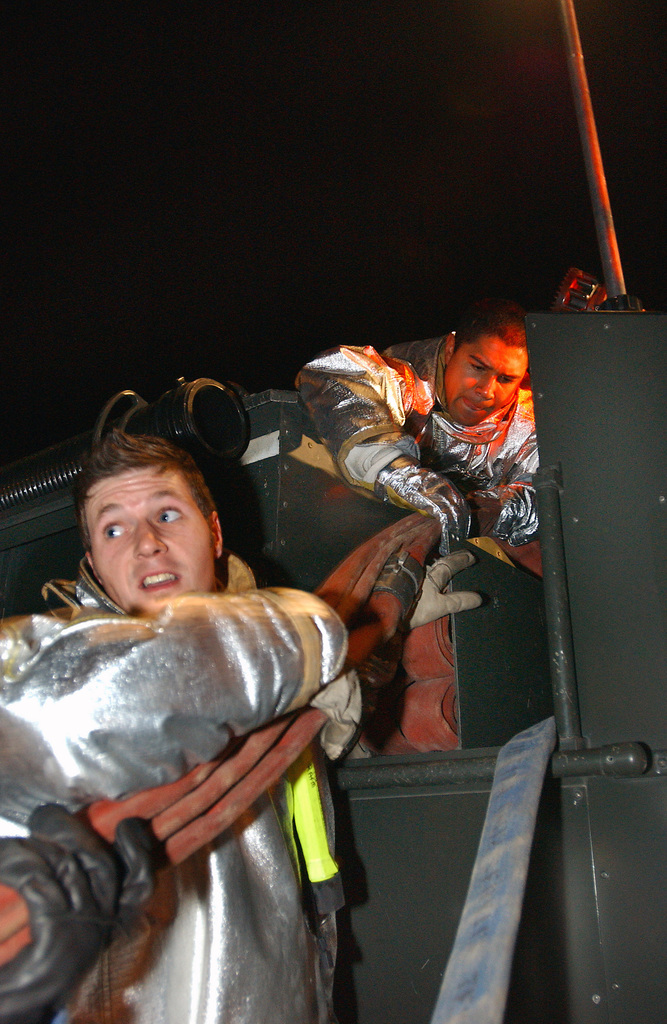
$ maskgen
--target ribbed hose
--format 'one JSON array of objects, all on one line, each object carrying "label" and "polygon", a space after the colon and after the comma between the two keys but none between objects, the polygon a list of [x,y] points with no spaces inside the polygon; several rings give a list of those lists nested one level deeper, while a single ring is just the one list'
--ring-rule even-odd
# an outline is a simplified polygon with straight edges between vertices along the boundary
[{"label": "ribbed hose", "polygon": [[[249,423],[242,399],[233,387],[207,378],[201,378],[191,382],[182,382],[174,389],[165,393],[155,403],[138,405],[121,419],[123,429],[132,434],[151,434],[166,438],[196,454],[202,452],[222,458],[238,458],[246,449],[249,437]],[[106,425],[104,419],[95,429],[67,440],[0,469],[0,511],[7,510],[44,495],[64,489],[72,484],[79,473],[96,434],[101,433]],[[112,409],[113,400],[104,408]]]},{"label": "ribbed hose", "polygon": [[19,505],[46,494],[66,488],[72,483],[81,470],[85,455],[90,448],[93,432],[89,432],[67,440],[5,467],[0,472],[0,510],[5,510]]}]

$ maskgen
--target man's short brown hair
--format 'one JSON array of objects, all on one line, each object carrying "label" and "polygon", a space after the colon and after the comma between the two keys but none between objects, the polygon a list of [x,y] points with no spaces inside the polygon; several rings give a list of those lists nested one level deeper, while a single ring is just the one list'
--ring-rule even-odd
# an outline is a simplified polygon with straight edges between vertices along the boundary
[{"label": "man's short brown hair", "polygon": [[118,429],[112,429],[97,446],[92,449],[74,485],[75,511],[80,534],[85,550],[89,550],[91,541],[86,519],[85,509],[88,496],[93,486],[100,481],[136,469],[152,469],[160,473],[170,471],[179,472],[185,480],[197,506],[207,520],[217,510],[213,498],[201,472],[190,454],[161,437],[146,435],[130,435]]},{"label": "man's short brown hair", "polygon": [[456,327],[454,351],[462,344],[471,343],[483,336],[499,336],[505,344],[514,347],[527,348],[525,325],[526,311],[517,303],[511,300],[487,298],[478,301],[463,312]]}]

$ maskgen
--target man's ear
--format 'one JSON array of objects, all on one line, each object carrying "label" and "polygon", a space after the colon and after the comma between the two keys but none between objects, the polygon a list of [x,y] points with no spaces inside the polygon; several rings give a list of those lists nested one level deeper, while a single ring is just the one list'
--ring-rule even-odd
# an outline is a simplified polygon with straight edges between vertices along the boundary
[{"label": "man's ear", "polygon": [[223,549],[223,539],[221,526],[218,513],[214,511],[210,516],[209,520],[216,560],[221,556]]},{"label": "man's ear", "polygon": [[444,362],[445,366],[448,364],[453,354],[455,346],[455,333],[451,332],[446,338],[444,346]]},{"label": "man's ear", "polygon": [[93,560],[92,555],[90,550],[85,551],[85,556],[91,569],[92,569],[94,575],[100,585],[105,586],[97,573]]}]

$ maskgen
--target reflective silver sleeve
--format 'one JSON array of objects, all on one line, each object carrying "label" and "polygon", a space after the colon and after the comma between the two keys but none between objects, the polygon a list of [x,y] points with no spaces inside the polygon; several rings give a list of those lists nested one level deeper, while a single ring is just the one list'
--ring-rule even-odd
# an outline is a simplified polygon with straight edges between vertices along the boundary
[{"label": "reflective silver sleeve", "polygon": [[538,531],[538,518],[536,494],[532,485],[532,478],[539,466],[539,454],[536,435],[533,429],[516,454],[513,466],[508,471],[502,483],[483,492],[501,503],[501,511],[492,531],[493,535],[516,547],[535,539]]},{"label": "reflective silver sleeve", "polygon": [[375,492],[378,497],[397,505],[410,508],[436,518],[441,524],[444,539],[447,535],[457,539],[464,539],[470,531],[470,510],[464,498],[445,476],[422,467],[416,460],[401,456],[380,472],[375,485]]},{"label": "reflective silver sleeve", "polygon": [[164,608],[153,620],[100,613],[82,615],[67,623],[42,615],[7,621],[0,632],[1,689],[0,694],[0,790],[4,813],[19,820],[37,804],[54,799],[72,809],[99,797],[112,798],[174,780],[195,765],[219,754],[232,734],[242,734],[307,701],[320,687],[339,675],[348,646],[345,626],[327,604],[310,594],[283,588],[235,595],[183,595]]},{"label": "reflective silver sleeve", "polygon": [[[383,438],[383,443],[393,443],[405,436],[383,394],[386,384],[382,368],[364,355],[362,349],[352,349],[355,358],[348,354],[349,349],[342,347],[321,353],[302,368],[296,379],[296,385],[322,439],[341,470],[345,475],[345,459],[350,449],[363,440]],[[400,421],[402,413],[397,404],[396,412]]]}]

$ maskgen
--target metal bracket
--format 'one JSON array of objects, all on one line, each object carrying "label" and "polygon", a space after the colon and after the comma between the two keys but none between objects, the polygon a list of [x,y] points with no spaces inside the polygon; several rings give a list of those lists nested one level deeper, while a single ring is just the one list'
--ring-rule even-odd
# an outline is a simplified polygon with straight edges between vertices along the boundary
[{"label": "metal bracket", "polygon": [[[552,774],[556,777],[583,776],[636,777],[644,775],[649,767],[650,755],[648,749],[640,742],[624,742],[590,749],[570,750],[561,750],[553,754],[551,765]],[[666,754],[664,774],[667,774],[667,756]]]}]

